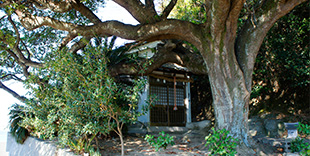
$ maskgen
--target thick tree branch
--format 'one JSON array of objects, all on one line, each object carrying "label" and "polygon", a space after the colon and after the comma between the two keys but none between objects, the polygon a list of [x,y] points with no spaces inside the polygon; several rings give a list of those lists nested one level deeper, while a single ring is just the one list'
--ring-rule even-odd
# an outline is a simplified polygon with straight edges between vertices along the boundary
[{"label": "thick tree branch", "polygon": [[131,63],[129,64],[125,62],[122,62],[109,68],[110,74],[113,76],[119,75],[123,74],[136,75],[140,74],[142,70],[144,70],[143,74],[148,74],[150,73],[154,70],[162,66],[163,64],[168,63],[175,63],[182,66],[186,67],[189,71],[195,74],[207,74],[207,70],[204,61],[200,55],[194,53],[189,51],[189,50],[182,46],[181,42],[177,43],[173,43],[169,42],[163,46],[159,46],[157,47],[157,51],[153,57],[151,58],[154,62],[150,65],[146,67],[148,68],[145,70],[138,65],[140,65],[148,62],[150,60],[147,60],[147,59],[137,63]]},{"label": "thick tree branch", "polygon": [[152,11],[150,12],[156,13],[154,2],[154,0],[145,0],[145,4],[148,9]]},{"label": "thick tree branch", "polygon": [[170,2],[166,8],[164,10],[161,16],[162,19],[166,19],[169,15],[172,10],[175,6],[177,2],[177,0],[170,0]]},{"label": "thick tree branch", "polygon": [[[68,0],[64,1],[62,0],[58,2],[58,1],[42,0],[36,0],[34,1],[38,3],[37,4],[36,6],[41,8],[43,9],[47,8],[55,12],[63,13],[66,12],[70,11],[73,8],[74,0]],[[34,4],[36,4],[35,2]]]},{"label": "thick tree branch", "polygon": [[74,5],[74,9],[78,11],[84,16],[88,18],[89,20],[95,24],[101,23],[102,21],[87,7],[82,3],[78,2],[77,5]]},{"label": "thick tree branch", "polygon": [[[29,66],[37,68],[40,68],[44,65],[41,63],[34,62],[30,60],[26,60],[26,62],[22,62],[19,58],[12,50],[8,49],[5,50],[14,58],[18,65],[20,65],[22,68],[23,74],[26,78],[30,78],[28,77],[32,74],[28,71],[29,67]],[[47,82],[43,80],[38,77],[37,78],[36,83],[40,85],[45,85],[49,84]]]},{"label": "thick tree branch", "polygon": [[149,23],[153,23],[159,20],[156,18],[157,14],[153,5],[153,9],[149,9],[151,8],[145,6],[140,0],[112,0],[127,10],[139,23],[144,24]]},{"label": "thick tree branch", "polygon": [[226,40],[226,42],[231,44],[232,46],[234,43],[234,41],[236,37],[236,32],[238,25],[238,20],[239,16],[244,4],[245,0],[234,0],[232,1],[231,1],[229,13],[226,22],[226,38],[231,40]]},{"label": "thick tree branch", "polygon": [[20,95],[6,86],[0,81],[0,88],[6,91],[12,95],[12,96],[16,98],[22,102],[26,102],[27,98],[23,96]]},{"label": "thick tree branch", "polygon": [[296,6],[307,0],[293,0],[283,1],[280,0],[276,1],[265,1],[265,4],[263,4],[259,12],[255,12],[256,20],[254,26],[250,17],[246,22],[240,31],[237,38],[235,48],[237,58],[240,66],[244,74],[247,81],[246,84],[247,89],[250,90],[252,81],[252,74],[257,54],[265,36],[267,35],[267,33],[277,20],[289,12]]},{"label": "thick tree branch", "polygon": [[44,17],[29,15],[17,10],[16,12],[21,22],[26,29],[32,30],[43,26],[47,26],[52,27],[56,29],[70,32],[74,34],[79,34],[86,37],[92,37],[96,35],[108,37],[113,35],[127,39],[134,40],[139,40],[178,39],[182,39],[188,41],[192,43],[196,46],[201,46],[200,41],[201,37],[200,26],[189,22],[177,20],[167,20],[151,24],[141,25],[135,26],[126,24],[116,21],[108,21],[97,24],[90,26],[85,26],[77,25],[70,23],[64,22],[54,19],[48,17]]},{"label": "thick tree branch", "polygon": [[[228,16],[230,9],[230,5],[231,7],[230,1],[224,0],[213,0],[217,2],[211,2],[210,12],[208,21],[210,22],[211,30],[211,34],[213,38],[217,37],[214,35],[220,33],[224,30],[225,26]],[[219,37],[221,36],[216,36]]]},{"label": "thick tree branch", "polygon": [[75,28],[76,26],[74,24],[57,20],[49,17],[35,16],[31,15],[30,13],[26,13],[22,11],[18,10],[15,11],[21,23],[25,28],[29,30],[33,30],[43,26],[49,26],[59,30],[69,31]]},{"label": "thick tree branch", "polygon": [[155,0],[145,0],[145,3],[146,7],[151,8],[155,8],[154,1]]},{"label": "thick tree branch", "polygon": [[[204,23],[206,27],[204,28],[210,32],[212,40],[215,42],[217,42],[221,40],[221,38],[225,38],[224,44],[228,47],[233,47],[234,41],[236,36],[237,24],[239,16],[245,0],[234,0],[230,1],[222,0],[215,0],[210,2],[206,0],[205,8],[206,6],[207,14],[207,21],[208,22]],[[219,43],[215,43],[218,44],[219,46]]]},{"label": "thick tree branch", "polygon": [[[23,72],[26,77],[30,76],[29,75],[28,68],[28,66],[32,66],[33,67],[38,68],[42,67],[42,64],[37,62],[33,61],[30,60],[30,56],[29,59],[25,58],[25,57],[22,53],[18,46],[16,47],[11,47],[14,49],[12,50],[7,47],[3,45],[0,45],[2,49],[3,49],[9,53],[14,59],[17,63],[18,64],[23,68]],[[9,44],[2,38],[0,38],[0,40],[4,43]]]}]

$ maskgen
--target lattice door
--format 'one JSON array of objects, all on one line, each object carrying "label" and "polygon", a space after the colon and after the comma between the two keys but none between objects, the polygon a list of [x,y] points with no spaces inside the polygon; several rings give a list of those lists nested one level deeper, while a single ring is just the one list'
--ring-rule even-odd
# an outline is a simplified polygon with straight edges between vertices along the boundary
[{"label": "lattice door", "polygon": [[150,95],[156,95],[157,99],[154,106],[152,107],[151,108],[150,113],[150,117],[151,125],[154,126],[185,126],[186,122],[186,109],[184,99],[185,101],[185,85],[181,82],[177,82],[176,89],[176,104],[178,109],[177,110],[173,110],[174,104],[174,89],[173,82],[165,82],[164,80],[160,79],[150,78]]}]

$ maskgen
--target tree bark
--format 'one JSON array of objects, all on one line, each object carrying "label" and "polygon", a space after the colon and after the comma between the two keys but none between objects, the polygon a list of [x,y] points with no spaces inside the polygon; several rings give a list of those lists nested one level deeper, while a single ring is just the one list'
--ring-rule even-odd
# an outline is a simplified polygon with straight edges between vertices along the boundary
[{"label": "tree bark", "polygon": [[201,48],[198,48],[206,64],[208,72],[209,80],[211,87],[216,125],[217,129],[225,129],[230,131],[231,135],[248,145],[248,104],[250,96],[250,91],[246,88],[244,75],[238,63],[235,53],[235,43],[238,16],[243,6],[243,1],[238,0],[231,2],[220,0],[213,3],[208,13],[209,15],[208,24],[203,35],[206,35],[200,40],[203,40]]},{"label": "tree bark", "polygon": [[[242,141],[246,144],[248,144],[248,106],[250,95],[250,91],[246,87],[245,83],[245,79],[234,54],[234,48],[229,44],[227,45],[217,44],[217,42],[213,42],[206,45],[204,49],[203,53],[208,54],[207,57],[204,57],[208,71],[209,81],[210,82],[213,100],[213,105],[215,116],[216,122],[216,126],[219,130],[224,128],[230,131],[232,135]],[[218,43],[223,43],[223,41],[219,41]],[[212,50],[208,50],[210,46]]]}]

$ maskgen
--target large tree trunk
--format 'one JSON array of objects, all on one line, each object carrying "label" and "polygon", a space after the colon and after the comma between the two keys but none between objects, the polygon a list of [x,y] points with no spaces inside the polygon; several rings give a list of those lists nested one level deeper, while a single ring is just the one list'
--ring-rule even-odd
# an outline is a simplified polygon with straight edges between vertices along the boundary
[{"label": "large tree trunk", "polygon": [[247,89],[244,75],[237,61],[234,49],[234,41],[227,38],[219,37],[217,38],[220,39],[211,43],[206,43],[202,51],[203,57],[207,65],[208,73],[212,92],[213,100],[213,104],[216,122],[216,126],[219,130],[224,128],[230,131],[232,135],[242,141],[248,145],[248,111],[249,113],[248,105],[249,107],[250,90]]},{"label": "large tree trunk", "polygon": [[216,128],[221,129],[226,128],[233,136],[248,145],[248,109],[250,94],[250,90],[247,89],[244,74],[237,60],[235,50],[236,30],[237,30],[239,14],[243,6],[243,1],[226,1],[220,0],[213,3],[212,4],[208,13],[208,21],[210,21],[209,25],[207,25],[204,34],[205,41],[202,42],[202,46],[199,49],[205,61],[207,67],[213,98],[213,104],[216,122]]},{"label": "large tree trunk", "polygon": [[[249,20],[239,29],[239,33],[237,37],[238,18],[245,1],[233,1],[217,0],[212,3],[208,12],[208,22],[205,26],[205,29],[201,31],[201,44],[195,44],[200,51],[203,58],[206,64],[210,81],[213,99],[213,105],[215,113],[216,127],[220,129],[224,128],[230,131],[233,136],[241,140],[248,146],[248,124],[249,100],[251,91],[252,75],[255,59],[260,46],[268,31],[276,21],[278,19],[290,11],[295,6],[302,2],[300,1],[268,1],[262,5],[262,11],[254,12],[257,19],[254,24]],[[251,19],[251,15],[247,18]]]},{"label": "large tree trunk", "polygon": [[[247,144],[248,142],[247,133],[248,135],[248,109],[250,93],[246,89],[244,80],[240,74],[235,72],[227,73],[222,69],[216,68],[218,69],[214,68],[209,71],[209,76],[211,87],[213,99],[213,104],[216,122],[216,127],[220,129],[224,128],[230,131],[233,136],[241,140]],[[230,66],[226,68],[234,68],[234,66]],[[232,74],[229,76],[227,75]]]}]

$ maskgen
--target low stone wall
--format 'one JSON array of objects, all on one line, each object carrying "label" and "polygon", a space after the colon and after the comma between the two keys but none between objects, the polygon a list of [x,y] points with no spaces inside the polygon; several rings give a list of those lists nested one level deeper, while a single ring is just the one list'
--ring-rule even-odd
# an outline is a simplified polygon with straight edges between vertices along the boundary
[{"label": "low stone wall", "polygon": [[75,154],[71,152],[67,149],[61,149],[56,147],[53,142],[49,141],[45,141],[32,137],[28,137],[24,143],[19,145],[11,135],[12,134],[8,133],[7,138],[6,151],[10,153],[8,154],[11,156],[76,156]]}]

